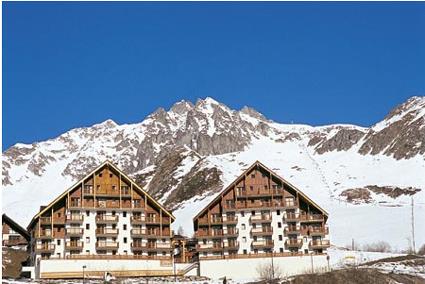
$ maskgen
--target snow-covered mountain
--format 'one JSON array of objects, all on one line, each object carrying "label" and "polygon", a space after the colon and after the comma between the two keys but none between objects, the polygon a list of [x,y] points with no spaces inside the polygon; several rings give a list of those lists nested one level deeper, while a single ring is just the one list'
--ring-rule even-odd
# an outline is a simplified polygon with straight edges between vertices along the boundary
[{"label": "snow-covered mountain", "polygon": [[3,210],[18,221],[26,225],[41,206],[48,203],[86,173],[108,158],[115,163],[172,211],[177,218],[174,227],[182,226],[188,235],[192,232],[192,217],[243,170],[256,160],[260,160],[299,188],[330,212],[330,222],[331,240],[338,245],[344,245],[351,242],[351,237],[362,243],[385,239],[401,249],[407,246],[410,233],[410,198],[414,196],[416,207],[417,243],[425,243],[425,226],[423,220],[425,206],[425,97],[413,97],[401,105],[396,107],[381,121],[369,128],[339,124],[317,127],[272,122],[252,108],[245,107],[237,112],[211,98],[199,100],[194,104],[184,101],[178,102],[168,111],[160,108],[140,123],[120,125],[110,120],[89,127],[73,129],[53,139],[29,145],[17,144],[3,152]]}]

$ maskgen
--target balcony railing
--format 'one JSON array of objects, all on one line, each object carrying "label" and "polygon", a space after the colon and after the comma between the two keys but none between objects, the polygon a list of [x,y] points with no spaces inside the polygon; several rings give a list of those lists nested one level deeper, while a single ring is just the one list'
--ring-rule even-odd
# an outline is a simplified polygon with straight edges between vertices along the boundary
[{"label": "balcony railing", "polygon": [[292,235],[296,234],[297,235],[301,233],[301,231],[300,227],[294,226],[289,226],[284,229],[284,234],[285,236],[289,235],[293,234]]},{"label": "balcony railing", "polygon": [[146,216],[145,219],[145,223],[148,224],[160,224],[160,219],[158,215],[158,217],[154,216]]},{"label": "balcony railing", "polygon": [[78,201],[72,201],[69,203],[69,207],[72,208],[81,208],[81,203],[78,199]]},{"label": "balcony railing", "polygon": [[41,232],[38,234],[38,238],[43,239],[50,239],[54,236],[53,235],[51,230],[47,230],[43,231],[39,231]]},{"label": "balcony railing", "polygon": [[256,223],[261,222],[266,222],[268,223],[272,221],[272,218],[270,214],[263,214],[259,215],[251,215],[250,220],[253,223],[258,222]]},{"label": "balcony railing", "polygon": [[251,231],[252,235],[272,235],[273,233],[273,228],[271,227],[258,227],[256,228],[252,228]]},{"label": "balcony railing", "polygon": [[79,236],[83,235],[84,231],[84,229],[82,228],[67,228],[66,230],[66,234],[69,236]]},{"label": "balcony railing", "polygon": [[198,231],[194,234],[198,237],[219,237],[223,236],[223,230],[211,230],[205,231],[201,230],[199,231]]},{"label": "balcony railing", "polygon": [[309,227],[303,229],[302,232],[304,235],[317,236],[323,236],[329,234],[329,230],[327,226],[326,227],[322,226],[318,227],[309,226]]},{"label": "balcony railing", "polygon": [[114,236],[118,235],[119,231],[118,229],[108,228],[99,228],[97,229],[96,230],[96,235],[99,236]]},{"label": "balcony railing", "polygon": [[55,244],[47,243],[43,244],[38,244],[35,246],[35,250],[38,252],[53,252],[55,249]]},{"label": "balcony railing", "polygon": [[229,250],[235,250],[239,249],[239,242],[224,242],[223,244],[223,248]]},{"label": "balcony railing", "polygon": [[88,196],[93,195],[94,195],[94,193],[93,186],[91,185],[85,185],[84,187],[83,194]]},{"label": "balcony railing", "polygon": [[302,240],[296,239],[287,239],[285,242],[285,246],[289,248],[289,247],[293,247],[300,248],[302,245]]},{"label": "balcony railing", "polygon": [[253,241],[252,243],[252,247],[257,249],[260,248],[272,248],[274,244],[273,240],[261,240],[259,241]]},{"label": "balcony railing", "polygon": [[330,241],[328,240],[314,240],[309,243],[309,247],[312,249],[321,249],[330,247]]},{"label": "balcony railing", "polygon": [[97,243],[96,241],[96,248],[101,249],[117,249],[119,245],[119,243],[117,242],[102,241],[98,241]]},{"label": "balcony railing", "polygon": [[130,222],[132,223],[130,224],[140,224],[144,223],[144,219],[145,221],[144,217],[140,216],[131,216]]},{"label": "balcony railing", "polygon": [[118,215],[97,215],[96,218],[96,222],[101,223],[114,223],[118,222]]},{"label": "balcony railing", "polygon": [[227,202],[223,204],[223,208],[226,212],[226,210],[229,211],[234,211],[236,209],[236,205],[235,202],[233,202],[227,203]]},{"label": "balcony railing", "polygon": [[300,214],[300,221],[304,223],[307,222],[323,222],[324,220],[324,215],[320,214]]},{"label": "balcony railing", "polygon": [[66,221],[69,222],[76,222],[80,223],[84,221],[84,215],[80,214],[69,214],[67,215],[66,216]]},{"label": "balcony railing", "polygon": [[286,222],[299,222],[300,220],[300,214],[296,213],[287,213],[285,219]]},{"label": "balcony railing", "polygon": [[237,216],[224,216],[223,219],[223,224],[235,224],[239,221],[238,220]]},{"label": "balcony railing", "polygon": [[65,249],[70,250],[82,250],[83,248],[83,242],[81,241],[67,241],[65,245]]},{"label": "balcony railing", "polygon": [[221,250],[223,249],[223,245],[220,243],[210,243],[206,244],[199,244],[196,246],[198,250]]},{"label": "balcony railing", "polygon": [[227,228],[226,233],[225,231],[224,236],[231,237],[239,236],[238,235],[239,232],[237,228]]},{"label": "balcony railing", "polygon": [[51,225],[51,217],[40,217],[40,224],[43,225]]},{"label": "balcony railing", "polygon": [[210,217],[210,219],[206,218],[206,217],[198,219],[198,224],[201,225],[206,225],[210,224],[214,225],[214,224],[218,225],[223,223],[223,221],[222,217],[218,216],[214,216],[216,217]]}]

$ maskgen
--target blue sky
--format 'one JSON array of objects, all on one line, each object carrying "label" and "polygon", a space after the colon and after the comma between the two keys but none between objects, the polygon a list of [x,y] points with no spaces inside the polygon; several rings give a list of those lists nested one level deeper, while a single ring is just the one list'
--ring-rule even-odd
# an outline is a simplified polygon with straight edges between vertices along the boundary
[{"label": "blue sky", "polygon": [[182,99],[194,101],[209,96],[236,109],[248,104],[275,121],[320,125],[332,123],[351,123],[368,126],[383,118],[392,107],[415,95],[425,95],[425,3],[307,3],[243,3],[239,2],[195,3],[155,3],[79,2],[65,3],[3,2],[3,150],[18,142],[30,143],[54,137],[71,128],[90,125],[110,118],[119,123],[137,122],[159,107],[169,108],[173,103]]}]

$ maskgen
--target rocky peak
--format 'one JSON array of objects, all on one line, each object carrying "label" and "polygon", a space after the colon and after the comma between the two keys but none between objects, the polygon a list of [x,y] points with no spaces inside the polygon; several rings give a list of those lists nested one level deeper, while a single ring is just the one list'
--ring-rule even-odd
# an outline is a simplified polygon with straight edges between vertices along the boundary
[{"label": "rocky peak", "polygon": [[257,111],[253,108],[246,106],[244,106],[241,110],[240,112],[252,117],[263,121],[267,121],[267,118],[262,114]]}]

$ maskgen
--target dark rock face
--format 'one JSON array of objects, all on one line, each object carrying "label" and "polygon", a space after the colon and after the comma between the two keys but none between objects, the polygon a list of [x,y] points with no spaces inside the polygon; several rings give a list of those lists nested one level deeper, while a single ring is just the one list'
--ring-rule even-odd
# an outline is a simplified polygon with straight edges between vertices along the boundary
[{"label": "dark rock face", "polygon": [[[316,152],[320,154],[327,152],[336,150],[339,151],[344,151],[348,150],[360,140],[364,135],[362,131],[355,129],[341,129],[333,136],[330,139],[321,141],[315,148]],[[311,142],[314,138],[310,140],[311,144],[315,145],[314,142],[315,141]],[[321,138],[316,138],[319,139]]]},{"label": "dark rock face", "polygon": [[362,188],[347,189],[341,192],[340,196],[345,198],[348,202],[356,204],[363,203],[370,203],[372,200],[371,196],[371,192],[388,196],[394,199],[399,197],[403,195],[410,196],[416,194],[422,190],[418,188],[409,187],[403,188],[392,186],[385,186],[369,185]]}]

